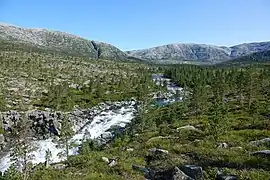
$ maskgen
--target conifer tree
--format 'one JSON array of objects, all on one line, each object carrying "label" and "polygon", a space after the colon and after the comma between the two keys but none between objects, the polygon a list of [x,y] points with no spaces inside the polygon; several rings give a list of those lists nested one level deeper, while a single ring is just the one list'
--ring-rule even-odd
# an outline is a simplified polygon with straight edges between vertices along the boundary
[{"label": "conifer tree", "polygon": [[72,128],[72,122],[71,124],[69,117],[68,119],[68,115],[64,114],[66,115],[63,115],[63,119],[61,123],[61,129],[59,142],[60,146],[64,148],[63,152],[62,152],[59,154],[57,154],[61,157],[64,156],[67,160],[69,156],[70,147],[71,149],[72,145],[69,140],[74,134],[74,132]]}]

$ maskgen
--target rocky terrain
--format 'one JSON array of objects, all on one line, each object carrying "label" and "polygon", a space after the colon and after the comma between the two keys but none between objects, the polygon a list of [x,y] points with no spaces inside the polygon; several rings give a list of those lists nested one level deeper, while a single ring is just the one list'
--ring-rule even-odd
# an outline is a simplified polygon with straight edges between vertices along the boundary
[{"label": "rocky terrain", "polygon": [[126,60],[126,54],[117,48],[111,45],[106,43],[88,40],[77,36],[62,32],[49,30],[45,29],[31,29],[19,27],[7,24],[0,23],[0,39],[3,40],[8,40],[8,41],[24,43],[36,46],[41,48],[46,49],[63,52],[63,53],[76,55],[85,56],[92,59],[100,59],[121,60]]},{"label": "rocky terrain", "polygon": [[218,46],[209,45],[203,44],[170,44],[162,46],[155,47],[147,49],[129,51],[125,52],[130,56],[146,60],[151,62],[162,63],[179,63],[183,62],[190,63],[215,63],[229,60],[243,56],[253,53],[261,51],[270,50],[270,42],[261,42],[259,43],[250,43],[242,44],[230,47]]},{"label": "rocky terrain", "polygon": [[[75,135],[69,141],[77,145],[70,150],[70,155],[74,155],[78,154],[78,148],[82,142],[88,139],[96,139],[100,145],[108,143],[118,133],[124,130],[124,127],[134,118],[136,111],[136,101],[132,101],[128,102],[109,102],[100,104],[94,108],[84,109],[77,108],[67,114],[72,124]],[[58,155],[64,149],[57,146],[57,138],[61,133],[61,125],[63,118],[63,112],[57,112],[47,109],[46,111],[34,110],[26,112],[26,117],[31,125],[31,129],[34,133],[31,137],[33,146],[37,146],[37,150],[31,153],[33,157],[31,161],[36,164],[45,162],[46,150],[49,149],[52,153],[52,162],[55,163],[65,160],[65,158]],[[6,137],[5,138],[0,157],[1,162],[0,165],[0,171],[3,172],[8,169],[12,162],[10,158],[9,146],[4,146],[4,144],[12,144],[12,135],[10,138],[9,134],[12,133],[12,129],[18,122],[23,120],[23,115],[16,111],[10,111],[6,112],[2,112],[1,114]]]},{"label": "rocky terrain", "polygon": [[259,63],[266,64],[270,62],[270,50],[266,50],[268,51],[262,51],[254,53],[244,56],[231,60],[219,63],[214,66],[220,67],[231,66],[247,66],[253,64]]}]

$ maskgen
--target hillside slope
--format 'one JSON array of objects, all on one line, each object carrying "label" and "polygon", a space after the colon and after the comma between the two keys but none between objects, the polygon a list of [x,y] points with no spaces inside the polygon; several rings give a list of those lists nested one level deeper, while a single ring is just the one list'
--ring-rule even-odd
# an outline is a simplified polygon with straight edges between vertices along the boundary
[{"label": "hillside slope", "polygon": [[252,54],[241,57],[224,62],[217,64],[216,66],[220,67],[227,66],[244,66],[252,64],[261,63],[259,64],[270,63],[270,50],[266,50],[268,51],[264,51],[253,53]]},{"label": "hillside slope", "polygon": [[187,61],[207,62],[211,63],[215,63],[224,61],[236,58],[247,55],[252,53],[266,50],[270,50],[270,42],[262,42],[258,43],[250,43],[242,44],[230,47],[221,46],[217,46],[202,44],[172,44],[145,49],[139,50],[129,51],[125,52],[130,56],[143,59],[150,61],[161,63],[171,63]]},{"label": "hillside slope", "polygon": [[77,36],[62,32],[57,31],[53,31],[45,29],[31,29],[23,28],[7,24],[0,24],[0,40],[10,41],[29,44],[30,45],[39,47],[44,49],[44,48],[56,51],[61,51],[67,54],[75,54],[88,57],[92,59],[101,59],[122,60],[126,60],[126,54],[117,48],[109,44],[101,42],[93,41],[88,40]]}]

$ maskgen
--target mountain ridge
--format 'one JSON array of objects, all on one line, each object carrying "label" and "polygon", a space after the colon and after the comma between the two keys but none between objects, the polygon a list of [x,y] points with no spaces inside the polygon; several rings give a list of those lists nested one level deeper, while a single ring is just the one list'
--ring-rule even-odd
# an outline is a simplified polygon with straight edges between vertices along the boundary
[{"label": "mountain ridge", "polygon": [[24,43],[45,48],[50,48],[50,49],[54,48],[58,50],[62,50],[68,54],[70,53],[77,54],[84,56],[87,56],[92,59],[99,59],[122,60],[126,60],[127,58],[125,53],[116,47],[111,45],[107,43],[91,40],[86,39],[75,35],[64,32],[39,28],[24,28],[4,23],[0,23],[0,39],[3,40]]},{"label": "mountain ridge", "polygon": [[260,42],[244,43],[232,46],[220,46],[204,44],[188,43],[178,43],[170,44],[144,49],[124,51],[110,44],[103,42],[93,40],[89,40],[82,37],[65,32],[63,32],[56,30],[51,30],[43,28],[25,28],[10,24],[0,22],[0,40],[29,44],[29,45],[36,46],[42,49],[48,49],[68,54],[83,56],[96,60],[100,59],[132,61],[137,61],[150,63],[165,64],[179,64],[183,63],[192,64],[216,64],[235,59],[254,53],[262,51],[270,50],[270,41]]},{"label": "mountain ridge", "polygon": [[127,55],[146,60],[158,62],[165,61],[171,62],[173,60],[178,60],[179,62],[184,61],[191,61],[214,62],[220,62],[229,60],[250,54],[266,50],[270,50],[270,41],[260,42],[245,43],[228,47],[224,46],[219,46],[203,44],[187,43],[177,43],[158,46],[152,48],[136,50],[126,51]]},{"label": "mountain ridge", "polygon": [[214,65],[217,67],[235,66],[245,66],[253,64],[269,64],[270,62],[270,50],[265,50],[267,51],[262,51],[253,53],[245,56],[242,56],[238,58],[223,62]]}]

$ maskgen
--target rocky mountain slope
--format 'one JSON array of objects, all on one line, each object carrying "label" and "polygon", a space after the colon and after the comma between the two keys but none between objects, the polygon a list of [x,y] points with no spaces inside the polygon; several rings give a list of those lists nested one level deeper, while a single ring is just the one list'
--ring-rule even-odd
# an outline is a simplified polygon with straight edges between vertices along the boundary
[{"label": "rocky mountain slope", "polygon": [[184,61],[189,61],[210,62],[215,63],[232,59],[247,55],[249,54],[266,50],[270,50],[270,42],[262,42],[258,43],[247,43],[234,46],[230,47],[221,46],[217,46],[202,44],[172,44],[161,46],[156,47],[148,49],[130,51],[125,52],[130,56],[143,59],[150,61],[162,63],[178,63]]},{"label": "rocky mountain slope", "polygon": [[262,51],[254,53],[244,56],[234,59],[224,62],[216,64],[215,66],[221,67],[226,66],[244,66],[257,63],[264,64],[270,63],[270,50],[266,50],[268,51]]},{"label": "rocky mountain slope", "polygon": [[201,64],[218,63],[248,55],[252,53],[268,50],[270,50],[270,42],[250,43],[242,44],[230,47],[201,44],[170,44],[147,49],[128,51],[124,52],[112,45],[105,43],[86,39],[70,34],[63,32],[44,29],[36,29],[24,28],[8,24],[0,23],[0,39],[1,41],[24,44],[29,47],[30,46],[52,52],[61,52],[62,54],[66,54],[74,56],[84,56],[93,59],[124,60],[143,62],[166,63],[190,63]]},{"label": "rocky mountain slope", "polygon": [[88,40],[77,36],[62,32],[57,31],[53,31],[45,29],[29,29],[15,26],[7,24],[0,23],[0,40],[10,41],[14,42],[25,43],[29,45],[33,45],[40,48],[63,52],[67,54],[86,56],[92,59],[99,59],[122,60],[126,60],[126,54],[117,48],[111,45],[106,43]]}]

